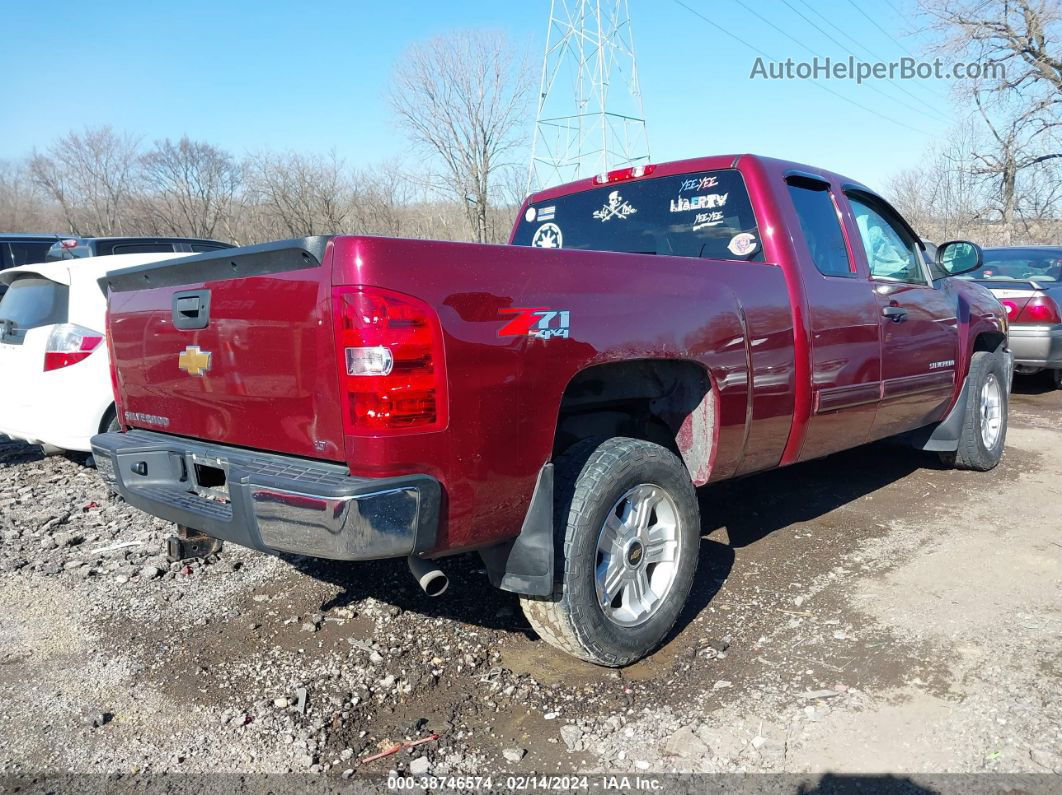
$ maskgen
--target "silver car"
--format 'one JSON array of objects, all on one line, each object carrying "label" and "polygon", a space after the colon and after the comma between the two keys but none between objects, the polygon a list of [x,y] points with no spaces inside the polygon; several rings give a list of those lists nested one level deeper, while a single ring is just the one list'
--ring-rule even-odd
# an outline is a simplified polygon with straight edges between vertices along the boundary
[{"label": "silver car", "polygon": [[1062,246],[991,247],[984,249],[984,264],[977,271],[958,277],[976,280],[993,292],[1007,311],[1009,326],[1009,346],[1014,356],[1016,374],[1032,374],[1046,369],[1052,371],[1056,387],[1062,388],[1062,272]]}]

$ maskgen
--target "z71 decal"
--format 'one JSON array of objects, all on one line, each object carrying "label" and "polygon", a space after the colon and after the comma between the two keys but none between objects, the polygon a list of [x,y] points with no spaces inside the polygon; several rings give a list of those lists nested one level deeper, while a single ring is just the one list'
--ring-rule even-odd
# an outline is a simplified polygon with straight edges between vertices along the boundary
[{"label": "z71 decal", "polygon": [[498,331],[498,337],[523,336],[531,336],[546,340],[553,337],[568,338],[570,327],[570,312],[566,310],[552,310],[544,308],[511,308],[499,310],[505,314],[517,315]]}]

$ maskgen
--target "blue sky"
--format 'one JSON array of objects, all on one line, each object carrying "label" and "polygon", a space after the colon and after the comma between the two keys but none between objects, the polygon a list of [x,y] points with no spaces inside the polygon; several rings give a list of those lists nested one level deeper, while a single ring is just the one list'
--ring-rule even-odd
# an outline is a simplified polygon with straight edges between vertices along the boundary
[{"label": "blue sky", "polygon": [[[151,139],[187,134],[239,152],[264,148],[327,152],[334,148],[353,165],[366,166],[408,152],[383,97],[391,69],[409,43],[459,27],[483,26],[501,29],[532,49],[532,81],[537,85],[549,0],[419,2],[188,0],[164,2],[40,1],[7,3],[0,61],[0,159],[23,155],[69,129],[104,124]],[[652,156],[656,162],[713,153],[749,151],[815,163],[880,187],[893,171],[917,164],[926,146],[947,133],[959,119],[948,99],[948,85],[934,80],[901,83],[920,103],[890,83],[876,83],[892,100],[853,82],[825,81],[834,91],[907,126],[890,123],[807,82],[750,80],[756,54],[671,0],[630,0]],[[849,54],[797,15],[795,8],[859,56],[868,57],[823,20],[823,16],[876,55],[889,59],[923,51],[924,40],[909,34],[912,0],[855,1],[900,43],[889,38],[847,0],[683,0],[718,25],[778,59]],[[742,2],[797,40],[793,41],[752,15]]]}]

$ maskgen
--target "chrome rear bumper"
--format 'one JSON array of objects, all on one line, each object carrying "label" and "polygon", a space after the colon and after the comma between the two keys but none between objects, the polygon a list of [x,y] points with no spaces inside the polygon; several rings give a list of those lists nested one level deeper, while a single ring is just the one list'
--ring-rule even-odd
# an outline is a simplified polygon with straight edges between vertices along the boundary
[{"label": "chrome rear bumper", "polygon": [[385,479],[352,478],[344,466],[217,445],[141,430],[125,433],[99,434],[91,442],[101,476],[131,504],[145,512],[231,542],[267,552],[284,552],[342,560],[363,560],[399,557],[430,550],[435,544],[441,488],[435,479],[421,474]]}]

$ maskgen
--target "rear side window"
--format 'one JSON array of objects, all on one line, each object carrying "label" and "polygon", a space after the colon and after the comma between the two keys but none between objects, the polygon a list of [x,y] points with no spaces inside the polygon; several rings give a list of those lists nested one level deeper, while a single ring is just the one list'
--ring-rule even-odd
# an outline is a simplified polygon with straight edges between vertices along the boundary
[{"label": "rear side window", "polygon": [[[122,243],[113,245],[109,253],[114,254],[147,253],[168,252],[172,252],[176,249],[173,243]],[[104,252],[97,252],[98,256]]]},{"label": "rear side window", "polygon": [[745,261],[763,261],[762,246],[755,218],[743,179],[737,170],[726,169],[616,183],[530,205],[519,222],[513,241],[517,245],[547,248],[581,249]]},{"label": "rear side window", "polygon": [[810,251],[813,262],[819,272],[827,276],[851,277],[856,276],[848,255],[837,211],[826,184],[789,182],[788,191],[796,210],[803,236]]},{"label": "rear side window", "polygon": [[68,309],[68,287],[44,278],[26,276],[16,279],[0,300],[0,321],[10,321],[3,324],[5,332],[23,332],[29,329],[66,322]]},{"label": "rear side window", "polygon": [[192,252],[203,252],[219,250],[227,247],[225,246],[216,244],[196,243],[192,243],[190,246]]},{"label": "rear side window", "polygon": [[14,266],[44,262],[52,243],[48,241],[11,241],[9,244]]}]

